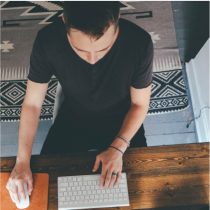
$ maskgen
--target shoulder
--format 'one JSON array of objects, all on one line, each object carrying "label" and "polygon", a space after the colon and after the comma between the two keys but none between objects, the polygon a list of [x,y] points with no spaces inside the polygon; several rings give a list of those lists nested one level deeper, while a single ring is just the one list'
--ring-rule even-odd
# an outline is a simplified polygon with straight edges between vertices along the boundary
[{"label": "shoulder", "polygon": [[37,33],[37,38],[42,44],[45,47],[49,46],[53,44],[54,45],[59,42],[62,38],[63,35],[65,35],[65,26],[61,18],[57,18],[54,22],[47,25],[40,29]]},{"label": "shoulder", "polygon": [[153,54],[153,42],[150,33],[143,28],[128,20],[120,18],[120,22],[119,23],[121,28],[122,36],[121,49],[127,53],[125,54],[130,54],[133,61],[138,63],[138,62],[143,60],[147,54]]},{"label": "shoulder", "polygon": [[132,38],[132,41],[134,38],[134,41],[147,41],[152,38],[151,37],[150,33],[143,28],[132,22],[128,20],[121,18],[120,17],[119,23],[124,33],[127,37],[128,38]]}]

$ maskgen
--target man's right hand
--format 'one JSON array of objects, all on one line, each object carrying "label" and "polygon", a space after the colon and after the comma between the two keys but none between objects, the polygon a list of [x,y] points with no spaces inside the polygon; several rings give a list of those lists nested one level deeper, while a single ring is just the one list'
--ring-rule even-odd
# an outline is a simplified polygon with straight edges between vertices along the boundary
[{"label": "man's right hand", "polygon": [[[11,198],[13,202],[19,202],[21,197],[25,199],[24,187],[24,183],[28,184],[27,185],[28,193],[30,196],[33,189],[33,181],[31,169],[29,164],[24,163],[20,162],[22,163],[16,163],[16,164],[11,173],[8,181],[6,187],[9,192]],[[20,198],[19,195],[21,196]]]}]

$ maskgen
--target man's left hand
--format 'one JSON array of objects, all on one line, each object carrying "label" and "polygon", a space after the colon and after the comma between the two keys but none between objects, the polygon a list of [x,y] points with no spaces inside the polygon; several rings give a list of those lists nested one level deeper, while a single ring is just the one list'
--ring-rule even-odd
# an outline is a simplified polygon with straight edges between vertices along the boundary
[{"label": "man's left hand", "polygon": [[100,165],[101,162],[102,164],[102,171],[100,179],[100,186],[103,187],[107,188],[108,187],[112,187],[116,185],[120,182],[122,170],[123,161],[122,158],[122,154],[118,151],[112,148],[109,148],[105,151],[104,151],[96,156],[96,159],[95,164],[93,170],[93,172],[97,171]]}]

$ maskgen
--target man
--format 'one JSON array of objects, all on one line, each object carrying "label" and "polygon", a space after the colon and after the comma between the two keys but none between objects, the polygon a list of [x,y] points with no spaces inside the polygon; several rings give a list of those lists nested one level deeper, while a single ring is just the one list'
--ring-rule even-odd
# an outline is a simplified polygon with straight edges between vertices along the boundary
[{"label": "man", "polygon": [[65,98],[53,125],[50,129],[41,152],[42,154],[53,153],[60,153],[76,151],[85,151],[96,148],[100,151],[96,158],[92,172],[96,172],[102,162],[101,186],[111,187],[115,184],[119,183],[123,164],[122,157],[128,146],[147,146],[144,134],[143,122],[148,111],[151,91],[153,55],[153,45],[151,37],[145,30],[126,20],[119,18],[119,2],[64,2],[64,12],[62,18],[38,31],[33,47],[30,59],[30,71],[28,77],[27,90],[22,108],[19,132],[19,145],[16,163],[9,180],[7,186],[11,196],[14,200],[18,200],[18,191],[24,198],[23,189],[23,182],[27,183],[29,195],[32,191],[32,174],[30,168],[30,159],[33,139],[36,133],[41,108],[51,76],[55,74],[61,85]]}]

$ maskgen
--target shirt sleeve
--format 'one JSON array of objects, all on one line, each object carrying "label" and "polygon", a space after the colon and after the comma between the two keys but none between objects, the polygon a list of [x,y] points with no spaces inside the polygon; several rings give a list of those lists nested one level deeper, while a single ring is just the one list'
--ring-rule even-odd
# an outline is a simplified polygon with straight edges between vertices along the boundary
[{"label": "shirt sleeve", "polygon": [[33,45],[32,50],[30,57],[30,65],[29,70],[28,79],[34,82],[41,83],[48,83],[50,80],[53,74],[52,71],[52,67],[49,62],[45,53],[46,53],[43,48],[43,46],[40,37],[39,32],[38,32]]},{"label": "shirt sleeve", "polygon": [[153,61],[154,53],[154,48],[151,36],[149,36],[149,41],[145,48],[144,55],[142,55],[142,58],[140,64],[138,64],[137,68],[134,72],[132,77],[132,81],[131,86],[138,89],[145,88],[151,84],[152,82]]}]

